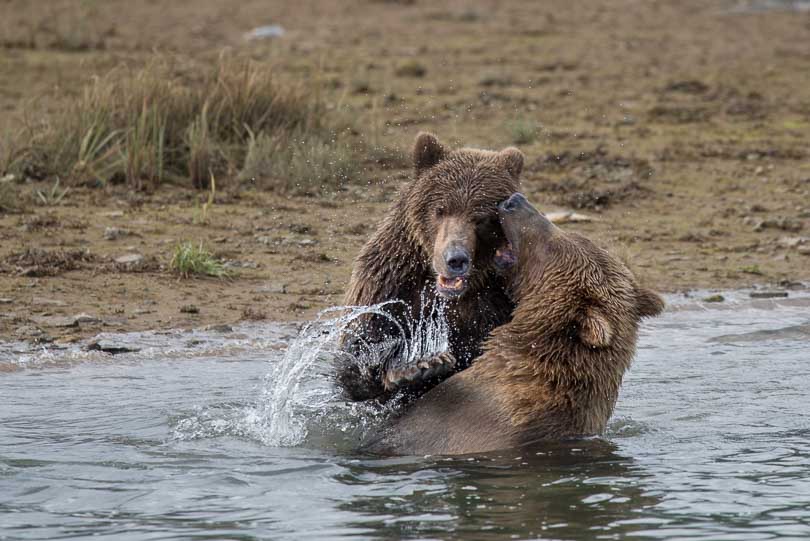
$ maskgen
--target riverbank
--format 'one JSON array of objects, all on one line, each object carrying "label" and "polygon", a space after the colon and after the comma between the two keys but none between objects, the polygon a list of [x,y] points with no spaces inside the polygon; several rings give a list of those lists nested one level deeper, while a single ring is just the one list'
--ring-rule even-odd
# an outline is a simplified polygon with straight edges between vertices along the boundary
[{"label": "riverbank", "polygon": [[[55,178],[7,180],[19,208],[0,213],[0,340],[73,341],[99,333],[229,324],[243,320],[305,320],[323,308],[340,303],[354,257],[410,174],[404,155],[417,131],[426,129],[453,143],[494,148],[517,144],[527,156],[523,190],[535,204],[547,211],[575,211],[589,220],[564,224],[594,238],[621,254],[649,285],[663,291],[758,287],[791,290],[810,280],[810,89],[805,80],[810,68],[810,14],[785,11],[740,13],[733,2],[708,5],[702,2],[494,3],[321,2],[267,7],[263,2],[244,2],[231,11],[224,2],[205,0],[191,14],[178,7],[113,2],[89,3],[92,23],[76,23],[76,33],[41,23],[69,3],[35,7],[22,2],[3,4],[4,20],[18,22],[6,37],[32,27],[27,39],[7,38],[0,63],[0,130],[15,134],[25,117],[47,115],[77,97],[90,77],[122,64],[139,67],[154,58],[153,45],[166,53],[203,61],[226,49],[265,64],[291,85],[317,81],[325,104],[348,113],[379,153],[361,165],[362,173],[341,189],[307,195],[256,188],[225,178],[205,211],[208,194],[174,182],[139,193],[120,186],[55,188]],[[228,278],[181,278],[168,268],[175,248],[181,242],[201,243],[228,270]],[[282,25],[285,35],[264,40],[244,39],[258,21]]]}]

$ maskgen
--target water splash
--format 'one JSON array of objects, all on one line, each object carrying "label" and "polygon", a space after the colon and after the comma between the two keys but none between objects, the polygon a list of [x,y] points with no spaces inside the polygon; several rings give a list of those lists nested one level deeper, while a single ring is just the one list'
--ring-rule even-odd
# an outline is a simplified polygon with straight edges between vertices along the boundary
[{"label": "water splash", "polygon": [[232,404],[200,408],[173,423],[175,439],[195,439],[228,435],[251,438],[269,446],[296,446],[313,439],[334,439],[335,432],[342,433],[347,441],[355,442],[378,425],[398,404],[392,400],[384,407],[374,403],[355,403],[345,401],[333,383],[332,365],[337,357],[351,354],[340,349],[340,338],[345,334],[355,337],[362,347],[352,360],[359,363],[373,362],[376,345],[368,343],[353,330],[359,318],[377,316],[391,322],[404,342],[404,356],[411,363],[449,350],[449,330],[443,302],[432,302],[423,292],[421,317],[399,321],[388,312],[393,304],[405,304],[401,301],[390,301],[370,306],[345,306],[329,308],[319,313],[315,320],[303,327],[296,339],[290,343],[281,361],[276,363],[265,378],[258,403],[247,407]]},{"label": "water splash", "polygon": [[[264,407],[259,419],[267,426],[262,438],[264,444],[285,446],[301,444],[307,434],[307,413],[324,414],[328,408],[329,402],[339,398],[335,389],[331,385],[327,393],[319,392],[318,388],[306,387],[302,385],[312,366],[319,362],[328,363],[339,355],[348,355],[345,351],[338,350],[339,339],[346,333],[354,334],[353,325],[360,317],[375,315],[392,322],[405,342],[405,356],[411,362],[446,351],[449,347],[449,330],[444,312],[444,304],[430,303],[428,310],[421,310],[422,316],[414,320],[409,319],[403,323],[397,321],[385,308],[403,301],[390,301],[371,306],[332,307],[319,313],[315,321],[304,328],[298,338],[290,345],[283,359],[267,382],[264,392]],[[354,360],[361,363],[368,362],[369,357],[361,352]],[[374,347],[359,337],[368,354]],[[422,306],[426,307],[429,300],[422,294]]]}]

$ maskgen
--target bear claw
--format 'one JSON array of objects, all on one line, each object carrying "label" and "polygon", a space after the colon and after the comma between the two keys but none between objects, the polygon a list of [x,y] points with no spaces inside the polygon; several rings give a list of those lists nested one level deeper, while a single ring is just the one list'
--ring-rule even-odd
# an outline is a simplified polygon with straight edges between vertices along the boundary
[{"label": "bear claw", "polygon": [[416,364],[403,367],[391,368],[387,370],[383,379],[386,390],[391,391],[406,386],[414,385],[430,379],[452,373],[456,363],[454,358],[451,353],[447,352],[419,360]]}]

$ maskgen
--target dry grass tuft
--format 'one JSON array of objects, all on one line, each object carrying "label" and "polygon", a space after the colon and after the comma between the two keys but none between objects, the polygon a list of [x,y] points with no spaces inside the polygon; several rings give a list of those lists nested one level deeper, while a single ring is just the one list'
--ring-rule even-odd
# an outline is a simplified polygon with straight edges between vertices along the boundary
[{"label": "dry grass tuft", "polygon": [[[271,167],[262,166],[257,170],[281,188],[304,186],[310,191],[330,182],[332,186],[347,179],[347,162],[353,154],[345,140],[347,133],[320,103],[317,90],[311,92],[277,83],[270,69],[250,61],[223,56],[213,68],[188,67],[163,59],[154,61],[139,71],[133,72],[120,69],[94,80],[77,100],[41,124],[29,125],[16,143],[22,150],[14,160],[6,159],[5,169],[23,176],[34,170],[39,178],[60,176],[66,183],[94,185],[123,182],[137,190],[151,189],[163,182],[186,179],[196,187],[205,188],[212,175],[224,177],[233,176],[245,165],[252,166],[266,159],[255,154],[271,147],[276,152]],[[257,171],[250,170],[241,177],[255,177]]]},{"label": "dry grass tuft", "polygon": [[278,187],[283,190],[298,193],[308,193],[341,186],[359,174],[359,162],[351,148],[345,143],[337,140],[327,141],[317,138],[307,137],[306,133],[290,133],[273,136],[263,133],[256,135],[251,134],[244,163],[240,173],[240,180],[250,180],[262,187]]}]

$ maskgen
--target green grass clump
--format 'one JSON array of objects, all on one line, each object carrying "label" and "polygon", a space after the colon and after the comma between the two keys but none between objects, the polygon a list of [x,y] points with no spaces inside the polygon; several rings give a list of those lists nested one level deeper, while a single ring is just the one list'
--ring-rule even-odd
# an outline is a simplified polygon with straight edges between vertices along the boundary
[{"label": "green grass clump", "polygon": [[213,255],[204,248],[202,243],[195,245],[189,242],[185,242],[178,245],[175,249],[169,267],[174,272],[183,278],[188,278],[192,276],[209,276],[221,278],[229,278],[230,274],[219,261],[214,258]]},{"label": "green grass clump", "polygon": [[70,188],[60,188],[60,179],[57,178],[53,186],[48,190],[38,190],[36,193],[38,203],[45,206],[56,206],[62,203],[65,197],[69,192]]},{"label": "green grass clump", "polygon": [[507,127],[513,144],[523,145],[533,143],[537,138],[539,127],[535,121],[523,119],[512,121]]},{"label": "green grass clump", "polygon": [[[212,175],[223,178],[235,177],[244,164],[257,162],[255,157],[246,161],[250,146],[261,137],[276,142],[280,153],[274,164],[273,172],[281,187],[307,184],[309,189],[322,185],[324,180],[345,178],[347,157],[353,154],[345,140],[347,131],[338,115],[326,111],[315,88],[306,89],[277,83],[270,68],[251,61],[224,56],[212,67],[183,65],[165,60],[156,60],[138,71],[117,70],[94,80],[79,97],[41,123],[27,126],[16,142],[15,148],[24,149],[9,167],[12,173],[23,175],[25,171],[38,171],[42,178],[59,176],[68,184],[101,184],[123,182],[136,190],[151,189],[165,181],[186,181],[199,188],[206,188]],[[312,170],[302,167],[303,163],[312,164]]]},{"label": "green grass clump", "polygon": [[758,265],[754,264],[754,265],[745,266],[740,269],[740,271],[747,274],[758,275],[764,275],[764,273],[760,268]]}]

